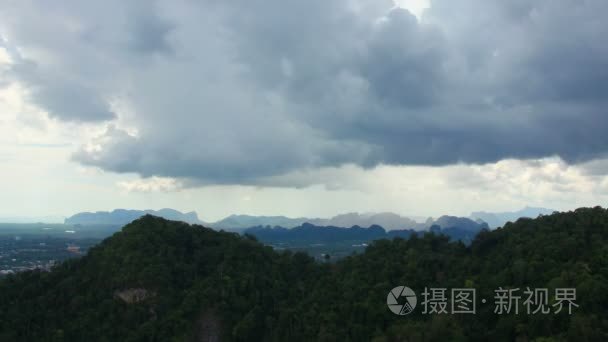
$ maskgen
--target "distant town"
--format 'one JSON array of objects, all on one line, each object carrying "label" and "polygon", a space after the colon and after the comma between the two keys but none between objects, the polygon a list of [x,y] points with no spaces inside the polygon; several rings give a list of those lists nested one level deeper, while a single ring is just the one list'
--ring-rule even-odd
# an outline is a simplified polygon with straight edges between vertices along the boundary
[{"label": "distant town", "polygon": [[87,252],[90,247],[99,242],[99,239],[88,239],[76,240],[57,237],[39,236],[0,235],[0,277],[19,272],[30,270],[36,270],[49,271],[52,267],[61,262],[68,259],[80,256]]}]

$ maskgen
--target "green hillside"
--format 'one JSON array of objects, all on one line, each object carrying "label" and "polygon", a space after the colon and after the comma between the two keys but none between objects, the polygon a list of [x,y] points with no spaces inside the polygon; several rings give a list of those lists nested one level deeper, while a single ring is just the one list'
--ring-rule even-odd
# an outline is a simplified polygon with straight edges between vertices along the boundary
[{"label": "green hillside", "polygon": [[[327,341],[347,340],[370,341],[559,341],[564,340],[599,341],[608,339],[608,210],[597,207],[518,221],[495,231],[483,232],[469,246],[430,234],[421,237],[376,241],[361,254],[332,263],[319,263],[303,253],[277,252],[249,238],[149,216],[142,217],[90,250],[85,257],[65,262],[49,273],[27,272],[0,280],[0,341],[212,341],[216,340]],[[555,304],[552,291],[557,288],[576,288],[576,305],[572,313],[526,314],[521,302],[519,315],[494,313],[494,290],[500,288],[549,288],[549,305]],[[422,314],[421,294],[425,288],[475,288],[477,292],[477,314]],[[386,307],[387,295],[391,289],[404,284],[418,293],[418,306],[410,315],[396,316]]]}]

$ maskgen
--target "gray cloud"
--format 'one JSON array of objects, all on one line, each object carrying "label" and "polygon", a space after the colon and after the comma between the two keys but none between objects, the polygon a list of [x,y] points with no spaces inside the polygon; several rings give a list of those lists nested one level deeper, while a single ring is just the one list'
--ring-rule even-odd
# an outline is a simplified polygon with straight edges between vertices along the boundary
[{"label": "gray cloud", "polygon": [[172,53],[172,48],[169,40],[169,36],[174,26],[173,24],[159,15],[156,2],[147,3],[141,2],[130,3],[131,7],[127,8],[126,26],[128,35],[127,46],[137,52],[146,54],[155,53]]},{"label": "gray cloud", "polygon": [[29,2],[1,13],[31,20],[0,20],[9,43],[24,51],[26,63],[16,63],[12,69],[13,79],[31,89],[31,100],[59,119],[74,121],[108,121],[115,116],[109,101],[121,101],[134,110],[132,122],[138,133],[135,137],[114,126],[95,141],[100,149],[82,149],[73,156],[79,162],[118,172],[134,172],[142,175],[187,178],[198,184],[268,184],[270,178],[296,171],[353,163],[370,168],[380,163],[437,165],[492,162],[506,158],[536,158],[556,155],[573,164],[605,156],[608,151],[608,119],[605,93],[608,88],[608,49],[602,40],[608,33],[601,14],[608,9],[605,1],[459,1],[435,0],[421,22],[404,10],[392,8],[392,2],[358,1],[204,1],[196,3],[185,0],[94,5],[68,1],[54,7],[49,16],[43,2]]},{"label": "gray cloud", "polygon": [[419,25],[416,18],[406,10],[392,10],[387,15],[385,21],[380,23],[367,44],[367,52],[357,69],[370,85],[372,94],[380,103],[399,108],[414,108],[418,109],[436,104],[446,76],[442,64],[446,53],[442,45],[442,38],[440,34]]},{"label": "gray cloud", "polygon": [[13,76],[27,88],[30,101],[44,109],[52,116],[68,121],[103,121],[115,118],[115,114],[111,111],[107,102],[96,90],[85,82],[71,79],[67,75],[55,74],[53,70],[43,71],[36,63],[25,60],[20,60],[13,64],[8,75]]}]

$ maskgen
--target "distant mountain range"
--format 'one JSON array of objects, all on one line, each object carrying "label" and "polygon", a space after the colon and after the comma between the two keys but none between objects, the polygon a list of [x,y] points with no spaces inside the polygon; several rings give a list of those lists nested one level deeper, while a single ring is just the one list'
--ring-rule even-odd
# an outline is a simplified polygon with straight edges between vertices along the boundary
[{"label": "distant mountain range", "polygon": [[172,209],[164,208],[166,209],[154,210],[134,210],[116,209],[110,212],[105,211],[91,212],[82,212],[65,219],[65,224],[96,225],[125,225],[139,218],[148,214],[164,218],[170,220],[181,221],[193,224],[204,224],[198,217],[197,213],[193,211],[191,212],[185,213]]},{"label": "distant mountain range", "polygon": [[289,228],[297,227],[307,223],[318,226],[323,226],[346,227],[358,226],[366,228],[375,225],[381,226],[387,230],[406,229],[424,230],[430,226],[429,224],[419,223],[410,218],[388,212],[383,213],[371,213],[367,214],[351,213],[341,214],[328,219],[318,218],[308,218],[304,217],[296,218],[290,218],[283,216],[262,216],[240,215],[232,215],[219,221],[207,224],[214,229],[239,230],[259,226],[265,226]]},{"label": "distant mountain range", "polygon": [[552,209],[543,208],[539,207],[530,207],[526,206],[526,207],[518,211],[510,212],[496,212],[496,213],[480,211],[471,213],[470,217],[473,219],[479,219],[487,222],[490,228],[495,228],[504,226],[504,224],[510,221],[514,222],[518,219],[524,217],[532,218],[536,218],[540,215],[547,215],[551,214],[556,211]]},{"label": "distant mountain range", "polygon": [[318,220],[309,222],[318,225],[345,227],[351,227],[353,226],[368,227],[375,225],[381,226],[387,230],[410,229],[421,230],[425,228],[423,224],[422,225],[410,218],[401,216],[397,214],[388,212],[382,213],[374,213],[368,214],[350,213],[338,215],[328,219]]},{"label": "distant mountain range", "polygon": [[196,212],[183,213],[173,209],[149,210],[133,210],[117,209],[112,211],[86,212],[79,213],[65,219],[65,224],[86,226],[105,225],[120,227],[148,214],[171,220],[203,225],[218,230],[224,230],[250,234],[265,243],[295,242],[300,243],[330,243],[338,241],[358,241],[363,242],[386,238],[402,237],[407,238],[419,232],[431,232],[445,234],[453,239],[470,242],[479,231],[488,228],[488,224],[480,219],[476,221],[470,218],[444,215],[436,219],[429,218],[424,222],[416,222],[410,218],[391,213],[365,214],[351,213],[339,215],[329,219],[290,218],[282,216],[266,216],[232,215],[214,223],[206,223],[200,220]]},{"label": "distant mountain range", "polygon": [[382,227],[388,231],[395,230],[407,230],[424,231],[428,230],[434,225],[444,228],[456,227],[467,230],[476,230],[478,225],[485,222],[490,229],[502,226],[509,221],[515,221],[519,218],[524,217],[534,218],[541,214],[551,214],[553,209],[526,207],[521,210],[513,212],[473,212],[469,218],[443,215],[437,219],[427,218],[423,223],[408,217],[389,212],[377,213],[350,213],[342,214],[329,218],[309,218],[303,217],[293,218],[277,216],[231,215],[216,222],[204,222],[199,219],[196,212],[183,213],[173,209],[149,210],[133,210],[117,209],[110,212],[104,211],[79,213],[65,219],[65,224],[79,224],[83,225],[92,224],[121,225],[127,224],[142,216],[149,214],[172,220],[183,221],[189,223],[202,224],[217,229],[240,231],[253,227],[272,227],[293,228],[301,226],[306,223],[316,226],[349,228],[355,226],[366,228],[376,225]]},{"label": "distant mountain range", "polygon": [[505,222],[514,222],[521,217],[535,218],[541,215],[547,215],[553,213],[553,209],[530,207],[526,207],[518,211],[508,212],[474,212],[468,217],[461,217],[444,215],[436,219],[429,217],[423,223],[408,217],[389,212],[364,214],[356,213],[341,214],[328,219],[314,218],[290,218],[282,216],[265,216],[233,215],[214,223],[207,224],[214,229],[241,230],[252,227],[267,226],[274,227],[293,228],[308,223],[317,226],[327,226],[347,228],[357,226],[365,228],[377,225],[382,227],[388,231],[395,230],[411,230],[422,231],[429,230],[432,225],[437,225],[441,227],[458,227],[464,229],[477,229],[477,225],[485,222],[490,229],[504,226]]},{"label": "distant mountain range", "polygon": [[291,228],[299,226],[306,222],[320,220],[318,219],[311,219],[302,217],[300,218],[290,218],[283,216],[263,216],[241,215],[231,215],[223,219],[213,223],[208,223],[207,225],[215,229],[235,230],[244,229],[257,226],[278,226],[286,228]]},{"label": "distant mountain range", "polygon": [[[245,229],[242,233],[254,236],[262,242],[270,244],[285,243],[321,243],[325,244],[348,241],[367,242],[380,239],[397,237],[408,238],[413,235],[422,234],[421,230],[407,229],[395,229],[387,231],[380,225],[371,225],[368,229],[357,225],[347,228],[336,226],[320,226],[309,223],[305,223],[300,226],[292,228],[261,226]],[[469,244],[481,230],[488,229],[487,223],[474,221],[468,218],[449,216],[443,216],[432,222],[426,231],[445,235],[454,240],[460,240]]]},{"label": "distant mountain range", "polygon": [[328,243],[348,241],[358,241],[363,242],[386,238],[386,230],[379,226],[372,226],[368,228],[364,228],[357,226],[347,228],[328,226],[318,226],[308,223],[304,223],[303,225],[289,229],[281,227],[255,227],[244,230],[244,233],[255,236],[260,241],[266,243],[286,243],[290,242],[307,243]]}]

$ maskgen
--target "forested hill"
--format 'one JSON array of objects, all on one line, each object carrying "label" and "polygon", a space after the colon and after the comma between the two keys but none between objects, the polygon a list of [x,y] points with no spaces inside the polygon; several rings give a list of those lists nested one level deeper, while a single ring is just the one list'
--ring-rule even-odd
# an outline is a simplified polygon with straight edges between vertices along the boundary
[{"label": "forested hill", "polygon": [[[429,234],[374,242],[361,254],[346,258],[334,264],[317,263],[305,254],[275,251],[249,238],[149,216],[136,220],[94,248],[83,258],[66,262],[49,273],[31,272],[11,276],[0,282],[0,341],[211,341],[215,340],[334,341],[340,340],[379,341],[597,341],[608,340],[608,210],[596,207],[517,221],[494,231],[483,231],[468,247],[459,242],[449,242],[447,237]],[[577,306],[570,315],[565,310],[557,314],[526,314],[521,303],[519,315],[494,313],[494,290],[500,288],[549,288],[551,295],[550,304],[555,304],[552,292],[555,288],[576,288]],[[477,292],[477,314],[422,314],[422,293],[425,288],[475,288]],[[387,307],[387,294],[398,285],[408,286],[418,294],[418,306],[410,315],[396,316]],[[482,305],[480,298],[489,299]]]}]

